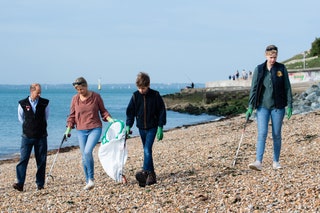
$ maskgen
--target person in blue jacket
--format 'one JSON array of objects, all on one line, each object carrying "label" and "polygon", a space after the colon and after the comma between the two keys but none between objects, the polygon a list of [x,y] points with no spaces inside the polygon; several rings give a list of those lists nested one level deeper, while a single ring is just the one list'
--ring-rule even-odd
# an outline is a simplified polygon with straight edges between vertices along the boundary
[{"label": "person in blue jacket", "polygon": [[261,171],[262,167],[262,163],[268,131],[268,124],[271,117],[273,146],[273,169],[280,169],[282,168],[279,162],[282,141],[281,132],[283,120],[285,113],[285,109],[287,106],[287,118],[290,119],[292,112],[292,92],[287,70],[285,65],[277,62],[278,48],[274,45],[270,45],[266,47],[265,53],[266,61],[256,67],[253,74],[249,100],[249,106],[246,115],[246,119],[248,120],[252,113],[253,109],[256,109],[258,134],[256,149],[256,161],[250,164],[249,163],[249,168],[254,170]]},{"label": "person in blue jacket", "polygon": [[136,178],[139,183],[139,186],[143,187],[147,185],[151,185],[156,183],[156,174],[155,172],[152,154],[152,147],[156,136],[158,141],[163,139],[163,127],[166,123],[166,110],[164,102],[158,91],[154,90],[150,88],[150,78],[148,74],[140,71],[136,79],[136,85],[138,90],[134,92],[127,107],[126,114],[126,131],[128,136],[136,118],[136,125],[139,130],[140,137],[142,142],[144,153],[143,165],[142,170],[136,173]]}]

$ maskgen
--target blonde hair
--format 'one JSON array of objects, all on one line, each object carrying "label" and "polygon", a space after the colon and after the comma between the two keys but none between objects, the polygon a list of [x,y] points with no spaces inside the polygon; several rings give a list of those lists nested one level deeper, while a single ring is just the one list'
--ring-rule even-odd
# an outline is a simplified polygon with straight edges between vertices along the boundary
[{"label": "blonde hair", "polygon": [[76,79],[72,84],[76,89],[78,86],[82,86],[87,87],[87,82],[85,78],[81,77],[80,77]]},{"label": "blonde hair", "polygon": [[35,91],[37,88],[38,86],[41,90],[41,85],[38,83],[32,83],[30,86],[30,91]]}]

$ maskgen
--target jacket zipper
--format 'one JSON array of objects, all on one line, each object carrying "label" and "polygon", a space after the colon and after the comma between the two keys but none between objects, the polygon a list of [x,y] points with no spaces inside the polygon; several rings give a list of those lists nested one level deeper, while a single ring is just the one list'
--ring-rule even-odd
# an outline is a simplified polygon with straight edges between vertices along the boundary
[{"label": "jacket zipper", "polygon": [[146,110],[146,98],[144,94],[143,98],[144,96],[144,127],[147,128],[146,113],[147,115]]}]

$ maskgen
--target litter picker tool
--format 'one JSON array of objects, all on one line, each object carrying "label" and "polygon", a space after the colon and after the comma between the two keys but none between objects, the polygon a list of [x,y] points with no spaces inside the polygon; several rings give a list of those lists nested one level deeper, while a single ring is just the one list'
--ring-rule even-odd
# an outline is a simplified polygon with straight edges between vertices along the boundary
[{"label": "litter picker tool", "polygon": [[240,148],[244,135],[246,127],[246,125],[248,122],[249,118],[246,118],[246,122],[244,123],[244,127],[242,133],[239,144],[238,145],[238,146],[234,160],[232,164],[232,168],[233,167],[235,166],[238,155]]},{"label": "litter picker tool", "polygon": [[[52,170],[56,161],[57,157],[64,142],[65,141],[67,141],[67,137],[66,134],[64,134],[62,140],[55,156],[53,162],[51,166],[48,175],[47,173],[47,177],[46,182],[48,182],[48,178],[51,177],[53,181],[54,179],[54,177],[52,175]],[[70,137],[69,134],[68,137]]]}]

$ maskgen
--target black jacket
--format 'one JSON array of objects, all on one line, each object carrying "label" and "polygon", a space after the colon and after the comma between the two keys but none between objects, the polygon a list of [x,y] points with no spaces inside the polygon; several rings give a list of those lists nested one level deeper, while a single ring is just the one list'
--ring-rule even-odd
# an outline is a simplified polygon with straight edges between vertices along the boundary
[{"label": "black jacket", "polygon": [[39,97],[38,104],[37,102],[36,109],[36,113],[33,112],[32,107],[30,103],[28,98],[19,101],[19,103],[22,108],[24,112],[24,121],[22,125],[23,133],[23,135],[29,138],[37,138],[46,137],[47,135],[47,124],[45,112],[47,106],[49,102],[49,100]]},{"label": "black jacket", "polygon": [[[274,98],[275,108],[281,109],[287,106],[287,96],[285,88],[285,79],[284,74],[286,70],[284,65],[280,63],[276,62],[272,68],[271,71],[273,90]],[[264,74],[264,73],[266,69],[266,62],[265,62],[257,66],[258,75],[256,87],[256,93],[250,97],[249,103],[252,103],[253,107],[253,108],[257,108],[261,103],[261,95],[263,86]]]},{"label": "black jacket", "polygon": [[128,105],[126,112],[127,119],[125,124],[131,128],[134,123],[134,118],[136,118],[136,126],[140,129],[148,129],[158,127],[163,127],[166,123],[166,109],[163,100],[158,91],[149,88],[147,94],[143,95],[139,93],[139,91],[134,92]]}]

